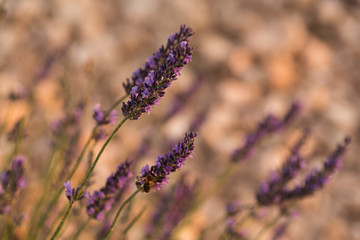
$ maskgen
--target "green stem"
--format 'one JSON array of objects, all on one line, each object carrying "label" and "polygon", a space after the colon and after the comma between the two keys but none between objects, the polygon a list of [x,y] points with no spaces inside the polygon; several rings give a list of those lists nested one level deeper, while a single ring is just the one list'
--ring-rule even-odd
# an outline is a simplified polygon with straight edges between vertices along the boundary
[{"label": "green stem", "polygon": [[55,240],[60,232],[66,220],[70,213],[73,206],[73,203],[71,202],[69,202],[69,205],[61,221],[57,227],[50,240]]},{"label": "green stem", "polygon": [[120,214],[126,205],[141,191],[141,189],[137,189],[130,197],[123,202],[118,211],[113,221],[111,226],[104,239],[105,240],[109,239],[111,234],[113,231],[117,221],[120,215]]},{"label": "green stem", "polygon": [[82,232],[86,227],[90,221],[91,220],[90,216],[86,221],[87,222],[84,222],[78,230],[76,234],[74,235],[73,240],[79,239],[78,238]]},{"label": "green stem", "polygon": [[280,214],[279,214],[266,224],[258,233],[253,239],[253,240],[257,240],[260,239],[263,234],[272,227],[280,220],[283,215],[281,212]]},{"label": "green stem", "polygon": [[133,226],[140,218],[142,216],[146,209],[146,205],[139,213],[128,225],[124,230],[122,234],[121,239],[125,240],[128,232]]},{"label": "green stem", "polygon": [[[41,217],[37,225],[35,232],[32,236],[34,237],[37,235],[37,231],[42,228],[51,211],[56,204],[63,191],[63,188],[60,188],[56,193],[47,208],[47,210]],[[93,139],[98,128],[98,126],[95,126],[92,131],[92,132],[82,150],[79,156],[76,161],[76,162],[66,180],[70,180],[73,176],[74,175],[90,144]],[[86,177],[83,182],[82,187],[86,184],[86,182],[90,176],[96,164],[96,163],[100,157],[106,146],[118,130],[123,124],[126,120],[126,118],[124,118],[113,132],[112,134],[107,140],[99,153],[92,166]],[[128,97],[128,95],[125,95],[122,97],[113,104],[105,114],[107,117],[109,113],[119,105],[122,101]]]},{"label": "green stem", "polygon": [[116,127],[107,139],[106,141],[100,150],[94,161],[87,174],[83,180],[80,186],[81,188],[84,187],[91,175],[94,170],[95,167],[105,149],[114,136],[121,127],[126,121],[129,118],[125,117],[123,119]]}]

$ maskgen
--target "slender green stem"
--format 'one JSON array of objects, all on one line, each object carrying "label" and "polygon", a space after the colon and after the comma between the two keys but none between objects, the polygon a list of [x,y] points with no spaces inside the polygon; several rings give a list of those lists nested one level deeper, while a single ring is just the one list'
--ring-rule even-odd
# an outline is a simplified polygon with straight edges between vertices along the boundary
[{"label": "slender green stem", "polygon": [[129,118],[125,117],[122,120],[116,127],[107,139],[106,141],[100,150],[88,172],[82,182],[80,186],[81,188],[84,187],[91,175],[94,170],[95,167],[105,149],[112,139],[117,132],[126,121]]},{"label": "slender green stem", "polygon": [[73,203],[71,202],[69,202],[69,205],[61,221],[58,225],[55,231],[51,237],[50,240],[55,240],[60,232],[66,220],[70,213],[73,206]]},{"label": "slender green stem", "polygon": [[[43,214],[38,222],[34,235],[36,236],[38,230],[42,228],[51,211],[56,204],[63,191],[63,188],[60,188],[56,193],[53,198],[50,202],[47,208],[47,211]],[[95,126],[92,131],[92,132],[82,150],[78,158],[77,159],[75,164],[67,177],[67,180],[70,180],[73,176],[74,175],[90,144],[93,139],[98,128],[98,126]],[[95,166],[106,146],[119,129],[124,123],[127,119],[128,118],[124,118],[116,128],[110,136],[105,143],[102,148],[85,178],[81,187],[83,187],[86,183],[92,172]],[[122,101],[128,97],[128,95],[125,95],[122,97],[113,104],[105,114],[105,116],[108,116],[110,112],[118,106]]]},{"label": "slender green stem", "polygon": [[120,214],[124,208],[141,190],[142,189],[137,189],[130,197],[123,202],[118,211],[113,221],[111,226],[104,239],[105,240],[109,239],[111,234],[113,231],[117,221],[120,215]]},{"label": "slender green stem", "polygon": [[257,240],[260,239],[263,234],[272,227],[280,220],[283,215],[284,214],[280,213],[276,216],[263,227],[253,239],[253,240]]},{"label": "slender green stem", "polygon": [[78,239],[78,238],[82,232],[86,227],[90,221],[91,220],[90,216],[80,227],[74,236],[73,239],[74,240]]},{"label": "slender green stem", "polygon": [[241,226],[249,219],[250,219],[251,215],[252,217],[253,215],[257,209],[258,207],[259,206],[255,205],[251,208],[250,208],[248,213],[246,214],[241,218],[240,219],[240,220],[233,226],[237,228]]},{"label": "slender green stem", "polygon": [[139,214],[134,217],[134,218],[128,225],[124,230],[121,236],[121,239],[125,240],[128,232],[133,226],[140,218],[142,216],[146,209],[146,205],[145,207],[143,207],[141,211],[140,210]]}]

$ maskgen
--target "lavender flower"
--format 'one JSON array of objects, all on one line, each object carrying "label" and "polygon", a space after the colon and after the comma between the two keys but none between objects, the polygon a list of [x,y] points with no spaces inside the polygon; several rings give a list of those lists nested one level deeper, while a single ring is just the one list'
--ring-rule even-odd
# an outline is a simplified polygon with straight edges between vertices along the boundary
[{"label": "lavender flower", "polygon": [[24,174],[24,169],[25,157],[21,156],[17,156],[13,159],[11,169],[8,170],[1,175],[0,196],[0,214],[7,214],[10,210],[10,201],[17,196],[18,192],[26,186],[26,182]]},{"label": "lavender flower", "polygon": [[282,120],[270,114],[263,121],[259,123],[257,128],[254,132],[249,134],[246,136],[244,145],[242,147],[235,150],[234,151],[231,156],[232,161],[236,162],[241,161],[248,159],[251,155],[256,144],[266,135],[284,128],[286,126],[297,116],[300,111],[301,107],[298,102],[294,102]]},{"label": "lavender flower", "polygon": [[194,199],[195,195],[195,187],[186,183],[184,175],[183,174],[178,183],[174,187],[171,194],[164,194],[158,202],[157,208],[147,228],[147,238],[156,239],[170,239],[172,233],[174,229],[184,217],[189,210]]},{"label": "lavender flower", "polygon": [[298,198],[302,198],[306,196],[310,195],[319,189],[323,187],[328,180],[330,176],[333,172],[341,167],[341,156],[344,154],[346,147],[350,142],[350,138],[345,138],[343,145],[339,145],[333,154],[324,163],[324,168],[321,170],[317,169],[313,169],[307,176],[303,184],[299,185],[294,188],[290,190],[286,188],[285,184],[290,180],[294,178],[297,172],[302,166],[303,163],[300,161],[291,159],[287,161],[279,175],[277,175],[271,179],[269,182],[261,184],[257,193],[257,200],[260,205],[269,205],[275,203],[281,203],[285,201]]},{"label": "lavender flower", "polygon": [[117,168],[116,172],[108,177],[105,187],[101,188],[100,191],[95,191],[90,197],[87,204],[87,212],[89,216],[94,218],[98,220],[103,220],[104,216],[104,211],[110,210],[115,200],[116,193],[127,187],[128,181],[132,174],[130,170],[131,162],[125,160],[125,163],[121,163]]},{"label": "lavender flower", "polygon": [[124,116],[132,120],[138,119],[142,113],[146,112],[150,115],[151,106],[160,104],[159,103],[160,98],[164,96],[166,87],[167,88],[171,85],[172,81],[176,80],[183,66],[190,62],[191,62],[193,48],[189,46],[188,41],[184,40],[180,41],[180,37],[187,38],[192,35],[192,29],[181,26],[179,34],[175,34],[169,37],[167,48],[162,47],[146,64],[144,68],[150,70],[144,74],[144,79],[139,75],[134,81],[134,85],[131,89],[130,94],[130,99],[127,103],[123,103],[122,110]]},{"label": "lavender flower", "polygon": [[319,189],[321,189],[328,181],[331,175],[342,166],[342,161],[341,157],[345,152],[347,146],[350,142],[350,138],[346,137],[342,145],[338,145],[336,149],[323,164],[323,169],[319,170],[320,169],[313,169],[310,173],[305,179],[304,183],[295,187],[295,188],[291,190],[285,189],[283,193],[283,199],[290,199],[301,198],[312,194]]},{"label": "lavender flower", "polygon": [[100,110],[100,106],[101,106],[99,103],[94,105],[93,110],[94,112],[93,117],[95,120],[98,126],[103,125],[110,124],[108,123],[114,124],[116,120],[117,115],[116,110],[112,110],[108,115],[103,111]]},{"label": "lavender flower", "polygon": [[161,46],[161,48],[147,60],[143,67],[138,69],[133,73],[131,78],[132,82],[127,78],[126,83],[123,83],[123,86],[127,94],[130,94],[134,86],[141,86],[145,80],[151,70],[158,70],[162,63],[166,62],[168,58],[170,53],[179,48],[180,44],[185,41],[187,42],[189,37],[194,34],[191,28],[185,26],[181,24],[179,32],[172,35],[168,38],[167,46]]},{"label": "lavender flower", "polygon": [[74,201],[78,201],[84,198],[88,198],[89,197],[88,192],[87,190],[83,191],[83,189],[82,191],[79,185],[75,191],[75,189],[71,187],[71,185],[70,181],[66,181],[64,184],[65,190],[65,194],[69,201],[69,202],[73,203]]},{"label": "lavender flower", "polygon": [[184,92],[176,96],[171,107],[165,116],[163,120],[164,121],[168,120],[184,108],[186,102],[189,102],[189,100],[198,90],[201,87],[203,80],[201,77],[197,77],[193,82],[191,86]]},{"label": "lavender flower", "polygon": [[306,163],[299,153],[300,148],[305,142],[308,136],[309,132],[308,130],[305,130],[301,138],[300,138],[292,149],[292,152],[287,161],[286,160],[281,169],[277,172],[272,173],[268,181],[261,183],[258,191],[256,195],[258,203],[261,205],[269,205],[275,203],[280,203],[282,199],[282,192],[286,183],[295,178],[299,170],[304,168]]},{"label": "lavender flower", "polygon": [[191,133],[186,133],[183,142],[175,145],[173,149],[163,156],[158,156],[158,158],[155,165],[149,168],[149,164],[142,168],[140,176],[137,176],[136,184],[139,189],[142,189],[143,192],[148,192],[152,189],[156,189],[160,190],[162,185],[166,185],[168,180],[167,175],[175,171],[181,167],[184,163],[187,157],[191,158],[194,151],[194,143],[197,133],[193,132],[189,132]]}]

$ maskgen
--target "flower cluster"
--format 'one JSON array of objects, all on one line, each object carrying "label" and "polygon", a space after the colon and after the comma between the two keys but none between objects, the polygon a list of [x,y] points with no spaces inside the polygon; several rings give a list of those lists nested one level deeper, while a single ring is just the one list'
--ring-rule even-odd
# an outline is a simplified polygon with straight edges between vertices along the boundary
[{"label": "flower cluster", "polygon": [[105,187],[101,188],[100,191],[95,191],[89,198],[87,205],[87,212],[89,216],[98,220],[103,220],[104,216],[104,211],[107,211],[111,209],[111,207],[115,200],[115,194],[121,190],[123,190],[127,187],[129,178],[132,176],[132,172],[130,170],[131,162],[125,160],[125,163],[121,163],[117,168],[116,172],[108,177]]},{"label": "flower cluster", "polygon": [[64,184],[65,190],[65,194],[69,201],[69,202],[74,203],[72,202],[80,200],[84,198],[88,198],[89,197],[88,192],[87,190],[83,191],[83,189],[82,191],[79,185],[75,191],[75,189],[71,187],[71,185],[70,181],[66,181]]},{"label": "flower cluster", "polygon": [[179,143],[173,147],[173,149],[163,156],[158,156],[158,158],[155,165],[151,166],[151,168],[147,165],[141,169],[141,176],[137,176],[136,184],[138,188],[144,192],[148,192],[152,189],[161,189],[161,186],[166,185],[168,180],[167,175],[175,171],[185,164],[184,163],[187,157],[191,158],[194,151],[194,143],[197,133],[193,132],[185,133],[185,137],[182,143]]},{"label": "flower cluster", "polygon": [[246,136],[244,145],[240,148],[236,149],[231,156],[232,161],[236,162],[244,160],[250,157],[256,144],[266,135],[284,128],[297,116],[300,111],[301,107],[298,102],[294,102],[282,120],[270,114],[261,122],[258,125],[257,129],[253,132]]},{"label": "flower cluster", "polygon": [[342,155],[344,154],[348,144],[350,143],[350,138],[344,138],[344,143],[337,146],[337,148],[329,157],[323,164],[323,169],[319,170],[320,169],[313,169],[307,176],[302,184],[290,190],[286,189],[284,190],[283,199],[291,199],[302,198],[312,194],[319,189],[321,189],[328,181],[331,175],[342,166]]},{"label": "flower cluster", "polygon": [[188,38],[194,34],[191,28],[187,27],[185,25],[181,25],[178,33],[175,33],[169,37],[166,46],[161,46],[161,48],[149,58],[143,66],[143,68],[139,68],[132,74],[131,83],[129,79],[126,79],[126,83],[123,83],[123,86],[127,94],[130,94],[134,86],[141,86],[145,80],[151,70],[158,70],[161,64],[165,63],[169,56],[169,54],[180,47],[180,43],[184,42],[188,42]]},{"label": "flower cluster", "polygon": [[[133,74],[133,85],[129,91],[130,99],[127,103],[123,103],[122,110],[124,116],[132,120],[138,119],[142,113],[146,112],[149,114],[152,106],[158,104],[160,98],[164,96],[166,87],[167,88],[171,85],[172,81],[176,80],[183,66],[190,62],[191,62],[193,48],[188,43],[187,38],[193,34],[192,30],[181,25],[180,32],[170,36],[166,47],[163,46],[148,60],[143,69],[138,69],[138,71]],[[125,89],[129,90],[130,85],[128,84]]]},{"label": "flower cluster", "polygon": [[350,139],[346,138],[343,144],[338,146],[334,153],[324,162],[324,166],[322,170],[314,169],[306,176],[304,183],[291,189],[289,189],[284,185],[295,177],[297,173],[304,165],[304,161],[297,151],[304,140],[300,140],[296,146],[297,150],[293,152],[289,159],[285,163],[280,171],[272,176],[268,182],[261,184],[256,195],[258,203],[259,204],[264,206],[274,204],[280,204],[287,200],[302,198],[306,196],[310,195],[320,188],[322,188],[329,178],[332,173],[341,166],[341,157],[344,153],[347,145],[350,143]]},{"label": "flower cluster", "polygon": [[11,169],[8,170],[1,175],[0,194],[0,214],[7,214],[10,210],[10,204],[14,197],[15,198],[20,189],[22,189],[26,186],[26,182],[24,174],[24,168],[25,158],[22,156],[17,156],[13,159]]}]

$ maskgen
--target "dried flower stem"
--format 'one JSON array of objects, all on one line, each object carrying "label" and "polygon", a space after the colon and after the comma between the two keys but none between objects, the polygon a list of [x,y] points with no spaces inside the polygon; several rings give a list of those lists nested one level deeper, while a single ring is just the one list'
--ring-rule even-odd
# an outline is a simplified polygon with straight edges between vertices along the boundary
[{"label": "dried flower stem", "polygon": [[120,214],[126,205],[131,202],[134,197],[143,189],[140,188],[136,190],[129,198],[124,201],[117,212],[117,213],[113,221],[111,226],[104,239],[105,240],[109,239],[111,234],[113,231],[117,221],[120,215]]}]

